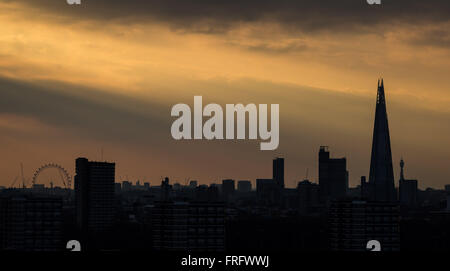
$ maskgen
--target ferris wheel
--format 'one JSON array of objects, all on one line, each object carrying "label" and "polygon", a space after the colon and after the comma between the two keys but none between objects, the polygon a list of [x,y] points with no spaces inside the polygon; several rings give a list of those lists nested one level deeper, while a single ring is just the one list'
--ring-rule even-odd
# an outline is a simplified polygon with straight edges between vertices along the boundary
[{"label": "ferris wheel", "polygon": [[51,163],[43,165],[36,170],[32,179],[32,184],[34,185],[38,183],[38,178],[40,174],[50,169],[56,169],[59,175],[61,181],[64,187],[64,188],[69,189],[71,188],[71,178],[67,171],[61,166],[57,164]]}]

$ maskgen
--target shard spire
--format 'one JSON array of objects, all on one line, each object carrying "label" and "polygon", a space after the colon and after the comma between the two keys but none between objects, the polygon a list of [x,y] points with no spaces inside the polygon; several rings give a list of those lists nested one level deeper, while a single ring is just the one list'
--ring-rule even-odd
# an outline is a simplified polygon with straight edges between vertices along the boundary
[{"label": "shard spire", "polygon": [[370,167],[369,182],[372,188],[370,199],[378,201],[392,201],[396,200],[396,194],[395,189],[390,139],[387,112],[383,78],[378,81],[377,99],[376,104],[375,117],[373,135],[371,159]]}]

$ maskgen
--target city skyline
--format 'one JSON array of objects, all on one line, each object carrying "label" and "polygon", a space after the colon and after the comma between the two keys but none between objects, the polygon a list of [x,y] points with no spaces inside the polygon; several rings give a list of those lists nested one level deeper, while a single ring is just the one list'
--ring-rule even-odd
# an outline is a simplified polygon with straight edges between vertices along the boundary
[{"label": "city skyline", "polygon": [[291,267],[304,264],[298,256],[312,251],[322,258],[329,252],[365,252],[370,255],[393,252],[450,252],[450,124],[450,0],[444,0],[320,0],[78,0],[0,0],[0,191],[0,252],[60,252],[64,254],[145,252],[144,261],[168,269],[202,268],[217,269],[263,268],[277,270],[280,263]]},{"label": "city skyline", "polygon": [[[384,87],[384,81],[385,80],[381,79],[381,85],[379,78],[378,83],[377,98],[376,102],[375,119],[375,124],[373,133],[372,152],[372,161],[370,165],[370,171],[375,170],[372,167],[373,162],[377,160],[374,157],[374,152],[379,148],[377,144],[385,144],[387,143],[383,143],[385,135],[379,133],[382,131],[387,130],[387,141],[388,151],[389,155],[385,158],[384,156],[380,156],[381,162],[387,159],[387,163],[391,165],[391,169],[390,170],[392,175],[392,170],[393,164],[391,160],[391,152],[389,132],[386,113],[387,113],[386,105],[386,101]],[[147,182],[151,182],[152,185],[159,186],[159,180],[155,179],[149,179],[145,176],[141,178],[137,177],[121,176],[116,176],[116,182],[131,181],[137,181],[141,183]],[[15,177],[13,184],[4,187],[13,187],[18,186],[18,187],[26,185],[30,186],[32,184],[29,178],[24,176],[20,176],[22,179],[17,182],[18,176]],[[288,186],[286,187],[295,188],[298,183],[304,180],[309,180],[315,183],[319,182],[318,176],[314,179],[309,177],[309,168],[307,168],[305,177],[303,179],[293,180],[294,185]],[[402,177],[404,164],[403,156],[399,165],[401,165],[401,174],[400,172],[397,179],[395,175],[393,182],[395,187],[399,187],[399,181]],[[257,176],[253,178],[230,178],[237,180],[245,180],[249,179],[254,186],[256,187],[257,179],[263,176]],[[275,169],[275,161],[283,160],[282,164],[283,180],[283,187],[284,185],[284,158],[274,157],[273,164]],[[226,177],[221,179],[217,179],[216,178],[217,182],[200,182],[200,184],[220,183],[222,179],[227,179]],[[48,185],[53,185],[52,181],[51,179],[46,182],[41,184]],[[189,179],[198,181],[198,179],[196,178],[185,177],[183,180]],[[356,185],[351,185],[347,183],[348,187],[355,187],[361,183],[357,183]],[[101,158],[103,158],[103,148],[101,148],[100,153]],[[371,173],[367,175],[361,175],[369,178],[370,183]],[[175,179],[175,183],[181,183],[184,181]],[[107,162],[109,161],[104,159],[99,159],[98,161]],[[321,153],[324,146],[320,146],[320,151]],[[273,178],[275,181],[278,177],[274,175]],[[23,170],[23,166],[21,163],[21,170]],[[438,189],[443,187],[432,187]],[[160,178],[162,181],[163,177],[162,174]],[[381,148],[385,148],[384,145],[379,145],[383,147]],[[166,175],[163,176],[169,176],[172,177],[172,175]],[[283,157],[283,155],[281,154],[278,156]],[[377,142],[381,140],[381,143],[377,143]],[[382,109],[377,107],[382,106]],[[341,157],[346,159],[348,157]],[[115,160],[108,160],[113,162]],[[330,146],[325,146],[327,148]],[[382,172],[385,170],[383,168]],[[261,166],[262,168],[265,166]],[[41,178],[44,179],[45,177]],[[425,187],[428,188],[429,186]],[[419,184],[420,187],[420,181]]]},{"label": "city skyline", "polygon": [[[351,187],[359,184],[360,175],[369,175],[373,114],[375,110],[375,84],[378,77],[384,77],[388,104],[394,174],[394,180],[398,183],[400,158],[405,158],[405,175],[418,180],[420,189],[428,187],[442,188],[448,181],[450,170],[446,165],[450,152],[448,140],[450,136],[450,96],[448,90],[450,79],[446,74],[450,68],[448,38],[450,6],[448,1],[397,1],[377,7],[368,5],[362,1],[294,1],[267,1],[255,9],[255,0],[238,5],[233,0],[218,4],[212,1],[200,1],[191,5],[181,5],[173,1],[88,1],[79,7],[69,6],[63,1],[41,1],[19,0],[0,2],[1,43],[0,54],[0,149],[3,157],[0,164],[0,186],[9,186],[20,173],[21,162],[28,179],[43,163],[61,163],[72,175],[74,171],[73,159],[79,156],[101,161],[102,150],[104,159],[117,162],[117,178],[157,180],[166,175],[181,182],[186,178],[196,179],[205,184],[230,178],[254,180],[272,175],[266,162],[277,156],[285,157],[285,185],[292,188],[308,174],[310,180],[317,180],[317,153],[321,145],[329,145],[334,157],[346,157]],[[175,142],[170,135],[170,108],[177,103],[191,104],[194,95],[202,95],[206,103],[280,104],[280,146],[276,151],[264,153],[258,150],[256,143],[243,141],[221,142]]]}]

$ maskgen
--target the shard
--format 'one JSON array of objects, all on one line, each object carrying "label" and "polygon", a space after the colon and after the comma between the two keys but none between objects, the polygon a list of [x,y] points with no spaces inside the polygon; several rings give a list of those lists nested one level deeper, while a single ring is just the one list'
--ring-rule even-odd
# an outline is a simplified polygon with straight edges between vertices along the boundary
[{"label": "the shard", "polygon": [[392,159],[388,120],[386,108],[386,103],[383,79],[378,82],[378,87],[374,126],[371,158],[369,180],[370,189],[369,198],[376,201],[396,201],[396,193],[394,183],[394,179]]}]

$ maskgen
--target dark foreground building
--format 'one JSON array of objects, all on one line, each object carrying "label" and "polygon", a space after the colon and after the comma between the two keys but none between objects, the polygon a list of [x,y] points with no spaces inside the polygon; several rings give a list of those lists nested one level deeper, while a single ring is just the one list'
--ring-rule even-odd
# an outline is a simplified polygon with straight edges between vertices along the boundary
[{"label": "dark foreground building", "polygon": [[85,158],[77,158],[76,163],[75,190],[76,210],[76,219],[78,228],[81,232],[84,243],[90,246],[93,240],[98,238],[102,235],[106,235],[112,229],[115,212],[114,206],[115,190],[115,163],[101,162],[92,162]]},{"label": "dark foreground building", "polygon": [[399,207],[397,203],[381,202],[375,202],[356,200],[343,200],[332,202],[329,213],[329,220],[330,246],[331,250],[340,251],[365,251],[367,242],[371,240],[376,240],[380,242],[382,251],[396,251],[400,250],[399,214]]},{"label": "dark foreground building", "polygon": [[225,249],[224,204],[219,202],[178,202],[167,201],[163,202],[156,202],[152,209],[150,219],[153,230],[152,232],[154,249],[162,251],[187,251],[218,252],[226,250]]},{"label": "dark foreground building", "polygon": [[6,195],[0,196],[0,250],[29,251],[55,251],[62,250],[64,244],[62,242],[63,225],[62,220],[62,200],[60,197],[42,196],[18,193],[19,194]]}]

